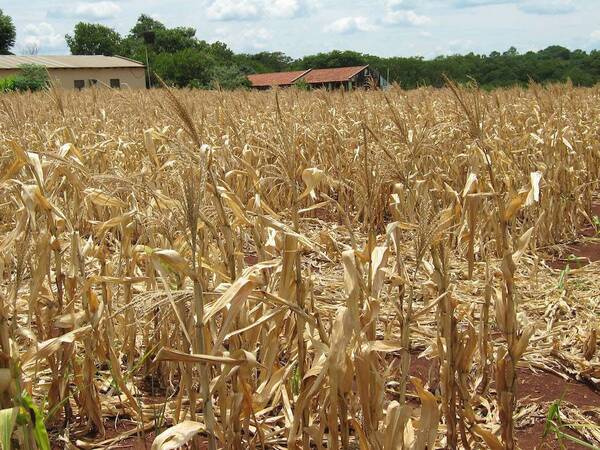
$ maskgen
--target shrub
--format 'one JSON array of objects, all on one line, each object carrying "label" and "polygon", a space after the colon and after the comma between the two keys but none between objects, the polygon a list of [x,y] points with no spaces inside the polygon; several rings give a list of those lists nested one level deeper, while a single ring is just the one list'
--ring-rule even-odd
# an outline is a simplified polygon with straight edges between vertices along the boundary
[{"label": "shrub", "polygon": [[229,66],[221,65],[216,65],[211,72],[210,88],[215,89],[220,88],[226,90],[231,90],[250,87],[250,83],[246,75],[242,73],[238,67],[234,65]]},{"label": "shrub", "polygon": [[294,83],[294,87],[299,90],[305,91],[309,91],[311,88],[310,84],[303,78],[301,78]]},{"label": "shrub", "polygon": [[188,87],[192,89],[205,89],[206,87],[206,85],[201,82],[201,81],[197,79],[193,79],[188,83]]},{"label": "shrub", "polygon": [[15,76],[8,76],[10,77],[0,78],[0,92],[8,92],[16,90],[15,85]]},{"label": "shrub", "polygon": [[44,66],[36,64],[23,64],[19,66],[20,72],[14,79],[14,89],[21,91],[37,91],[43,89],[47,84],[49,80],[48,77],[48,73]]}]

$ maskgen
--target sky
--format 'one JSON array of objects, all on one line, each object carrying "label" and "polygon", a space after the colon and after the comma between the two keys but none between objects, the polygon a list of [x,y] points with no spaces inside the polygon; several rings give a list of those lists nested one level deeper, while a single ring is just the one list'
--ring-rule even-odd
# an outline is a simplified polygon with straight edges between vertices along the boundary
[{"label": "sky", "polygon": [[211,42],[219,40],[226,43],[236,52],[282,51],[293,57],[337,49],[351,50],[383,56],[421,56],[426,58],[457,53],[503,51],[514,45],[520,52],[541,49],[554,44],[587,50],[600,49],[600,0],[367,0],[357,1],[331,0],[102,0],[97,1],[59,0],[1,0],[0,9],[12,17],[17,29],[16,53],[26,53],[31,46],[37,46],[40,54],[69,54],[63,35],[71,32],[78,21],[102,23],[125,35],[141,13],[151,15],[169,27],[190,26],[196,28],[198,38]]}]

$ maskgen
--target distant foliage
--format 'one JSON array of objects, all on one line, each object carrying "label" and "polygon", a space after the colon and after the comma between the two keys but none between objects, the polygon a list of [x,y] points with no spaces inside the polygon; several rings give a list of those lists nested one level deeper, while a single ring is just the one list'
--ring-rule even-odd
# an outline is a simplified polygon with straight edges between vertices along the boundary
[{"label": "distant foliage", "polygon": [[304,79],[306,78],[300,78],[294,83],[294,87],[299,90],[306,91],[310,90],[311,88],[310,84]]},{"label": "distant foliage", "polygon": [[121,46],[121,36],[114,30],[104,25],[80,22],[75,26],[74,32],[72,36],[68,34],[64,37],[72,54],[77,55],[100,55],[111,56],[119,53]]},{"label": "distant foliage", "polygon": [[3,13],[3,12],[0,8],[0,54],[10,54],[10,49],[14,46],[16,37],[16,29],[11,17]]},{"label": "distant foliage", "polygon": [[506,87],[517,85],[526,86],[530,80],[541,83],[554,82],[564,82],[570,79],[575,86],[590,86],[600,82],[600,51],[595,50],[588,53],[582,50],[572,50],[559,46],[551,46],[537,52],[520,53],[513,46],[503,53],[493,52],[488,55],[474,54],[440,56],[434,59],[426,60],[420,57],[395,57],[383,58],[351,51],[335,51],[306,56],[291,63],[288,70],[364,65],[369,64],[380,72],[385,77],[389,71],[390,82],[398,82],[405,90],[423,86],[440,87],[444,85],[444,74],[457,82],[464,83],[475,81],[484,88]]},{"label": "distant foliage", "polygon": [[212,65],[212,59],[207,55],[190,48],[186,48],[173,53],[161,53],[154,55],[150,64],[152,70],[156,72],[167,84],[179,87],[194,86],[198,87],[207,86],[210,81],[210,68]]},{"label": "distant foliage", "polygon": [[239,59],[244,60],[246,65],[253,68],[257,72],[276,72],[289,70],[290,65],[295,61],[290,57],[281,52],[268,52],[264,51],[256,54],[243,54],[238,56]]},{"label": "distant foliage", "polygon": [[295,60],[281,52],[262,52],[255,54],[236,54],[222,42],[209,43],[196,37],[196,29],[189,27],[169,28],[159,21],[143,13],[126,36],[122,36],[114,30],[101,24],[78,23],[72,36],[66,35],[67,42],[73,54],[89,54],[122,55],[145,63],[147,57],[152,74],[151,83],[154,87],[159,83],[155,73],[169,85],[184,87],[235,89],[248,87],[246,74],[348,66],[370,65],[391,82],[396,82],[406,89],[427,86],[440,87],[444,85],[444,75],[460,83],[476,82],[485,89],[518,85],[525,86],[532,80],[539,83],[572,81],[575,86],[590,86],[600,82],[600,51],[570,50],[560,46],[551,46],[537,52],[519,53],[514,46],[502,53],[496,51],[487,55],[471,53],[464,55],[447,55],[428,60],[418,57],[393,57],[385,58],[353,51],[334,51],[307,56]]},{"label": "distant foliage", "polygon": [[229,90],[245,87],[250,87],[250,83],[246,75],[242,73],[238,67],[235,66],[219,65],[213,68],[211,72],[211,79],[210,88],[217,88]]}]

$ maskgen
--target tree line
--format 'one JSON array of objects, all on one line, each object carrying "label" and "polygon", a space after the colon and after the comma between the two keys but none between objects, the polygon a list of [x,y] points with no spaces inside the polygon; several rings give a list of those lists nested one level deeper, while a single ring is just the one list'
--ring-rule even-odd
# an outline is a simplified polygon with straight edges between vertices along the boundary
[{"label": "tree line", "polygon": [[[91,54],[118,55],[149,63],[152,73],[150,83],[157,85],[159,77],[170,85],[181,87],[233,89],[250,85],[246,77],[250,74],[314,68],[328,68],[369,64],[392,82],[396,82],[407,89],[423,86],[443,87],[445,75],[458,82],[476,81],[482,87],[489,88],[525,85],[531,80],[541,83],[571,81],[575,85],[590,86],[600,82],[600,51],[570,50],[557,44],[538,51],[520,53],[513,47],[503,52],[440,56],[433,59],[418,57],[383,57],[352,51],[334,51],[310,55],[295,60],[282,52],[234,53],[224,42],[209,43],[196,37],[196,30],[190,26],[169,28],[159,21],[143,13],[125,36],[106,25],[82,22],[76,24],[72,33],[64,36],[72,54],[81,55]],[[11,19],[0,11],[0,53],[8,53],[15,41],[15,31]]]},{"label": "tree line", "polygon": [[[233,88],[247,85],[247,74],[316,68],[328,68],[369,64],[392,82],[396,82],[408,89],[426,85],[439,87],[444,85],[444,75],[459,82],[475,81],[484,88],[505,87],[515,85],[525,85],[531,80],[541,83],[572,81],[575,85],[590,86],[600,82],[600,51],[570,50],[564,47],[555,45],[536,52],[519,53],[513,46],[504,52],[493,52],[487,55],[472,53],[461,55],[440,56],[433,59],[425,59],[421,57],[383,57],[352,51],[333,51],[294,59],[281,52],[262,52],[254,54],[236,54],[222,42],[208,43],[195,37],[196,29],[188,27],[167,28],[164,24],[146,15],[141,15],[129,33],[123,37],[113,30],[100,24],[78,23],[72,36],[67,35],[67,42],[73,54],[118,54],[145,62],[147,48],[151,68],[165,81],[176,86]],[[146,45],[143,38],[151,32],[154,40]]]},{"label": "tree line", "polygon": [[335,51],[304,57],[291,63],[289,68],[298,68],[321,67],[325,68],[349,65],[369,64],[385,76],[389,75],[390,81],[399,83],[403,88],[410,89],[425,85],[439,87],[444,85],[444,75],[458,82],[463,83],[473,81],[487,89],[517,85],[525,86],[532,80],[539,83],[564,82],[570,79],[575,86],[592,86],[600,81],[600,51],[594,50],[588,53],[582,50],[570,50],[561,46],[553,45],[537,52],[531,51],[521,54],[513,47],[504,52],[493,52],[488,55],[471,53],[463,55],[440,56],[434,59],[427,60],[420,57],[395,57],[385,58],[349,51]]}]

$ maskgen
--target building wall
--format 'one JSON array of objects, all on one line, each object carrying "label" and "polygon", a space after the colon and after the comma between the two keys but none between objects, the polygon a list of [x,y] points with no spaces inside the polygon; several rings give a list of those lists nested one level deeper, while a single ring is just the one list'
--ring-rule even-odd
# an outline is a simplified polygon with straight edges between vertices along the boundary
[{"label": "building wall", "polygon": [[[103,85],[110,86],[110,79],[120,79],[121,88],[141,89],[146,87],[145,72],[145,67],[137,67],[135,68],[106,68],[94,69],[82,68],[60,69],[49,69],[50,78],[56,81],[58,85],[66,89],[74,89],[74,84],[75,80],[83,80],[86,87],[90,86],[88,80],[98,80],[97,86],[102,87]],[[19,69],[0,69],[0,78],[19,74]]]},{"label": "building wall", "polygon": [[3,78],[15,75],[17,75],[19,71],[18,69],[0,69],[0,78]]}]

